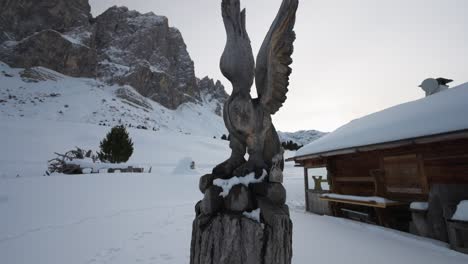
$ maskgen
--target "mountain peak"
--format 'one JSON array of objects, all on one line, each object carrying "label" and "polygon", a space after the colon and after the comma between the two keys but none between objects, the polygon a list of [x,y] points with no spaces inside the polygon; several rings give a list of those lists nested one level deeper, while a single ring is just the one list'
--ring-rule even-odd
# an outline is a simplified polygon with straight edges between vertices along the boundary
[{"label": "mountain peak", "polygon": [[[195,75],[194,63],[189,54],[182,35],[178,29],[169,26],[168,18],[149,12],[144,14],[121,6],[113,6],[94,19],[91,15],[88,0],[27,0],[23,1],[0,1],[0,60],[6,62],[13,67],[25,68],[40,66],[74,77],[95,77],[110,84],[130,85],[142,95],[170,109],[176,109],[184,103],[203,103],[207,101],[217,100],[221,108],[227,97],[221,83],[198,81]],[[221,114],[217,106],[216,114]]]}]

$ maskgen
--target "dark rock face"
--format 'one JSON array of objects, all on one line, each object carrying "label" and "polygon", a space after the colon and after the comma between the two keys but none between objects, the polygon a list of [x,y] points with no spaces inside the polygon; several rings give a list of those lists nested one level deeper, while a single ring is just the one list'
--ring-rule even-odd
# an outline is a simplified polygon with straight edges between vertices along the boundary
[{"label": "dark rock face", "polygon": [[172,77],[165,72],[152,71],[149,65],[143,63],[130,68],[130,72],[125,76],[117,76],[116,81],[121,85],[127,84],[133,87],[142,95],[155,101],[160,103],[164,106],[171,109],[177,108],[177,106],[183,103],[182,97],[178,96],[177,91],[173,89],[174,81]]},{"label": "dark rock face", "polygon": [[214,80],[208,77],[204,77],[204,78],[198,81],[198,85],[203,98],[209,103],[214,103],[214,110],[217,115],[222,116],[223,103],[227,100],[228,96],[226,92],[224,87],[218,79],[215,84]]},{"label": "dark rock face", "polygon": [[91,10],[88,0],[4,0],[0,0],[0,59],[14,67],[26,67],[42,66],[75,77],[96,77],[97,58],[96,51],[92,45]]},{"label": "dark rock face", "polygon": [[24,67],[43,66],[67,75],[78,77],[95,77],[112,84],[129,85],[133,87],[142,95],[153,100],[170,109],[176,109],[182,104],[189,102],[208,105],[219,116],[227,96],[220,82],[215,83],[207,77],[200,82],[195,76],[194,64],[189,55],[181,33],[175,28],[169,27],[168,18],[150,13],[143,14],[129,10],[125,7],[112,7],[96,18],[92,17],[88,0],[0,0],[0,59],[14,67]]},{"label": "dark rock face", "polygon": [[39,65],[65,74],[70,76],[81,77],[94,77],[96,72],[96,67],[97,63],[95,50],[83,45],[74,43],[67,39],[59,32],[52,30],[44,30],[29,37],[20,42],[14,49],[14,54],[18,54],[12,58],[14,63],[17,67],[27,68]]},{"label": "dark rock face", "polygon": [[[112,7],[96,18],[96,45],[99,55],[99,77],[107,78],[112,82],[131,85],[143,95],[152,99],[171,109],[175,109],[181,104],[187,102],[195,102],[201,99],[197,86],[194,71],[194,64],[188,53],[181,34],[177,29],[169,27],[167,18],[156,15],[152,13],[142,14],[135,11],[130,11],[124,7]],[[114,67],[127,69],[129,70],[115,73]]]},{"label": "dark rock face", "polygon": [[0,31],[3,32],[3,39],[0,35],[0,42],[7,40],[20,40],[34,33],[47,29],[53,29],[63,33],[70,28],[88,25],[92,17],[90,13],[91,8],[87,0],[0,0]]},{"label": "dark rock face", "polygon": [[115,95],[128,103],[136,105],[145,109],[151,110],[153,109],[151,105],[146,99],[146,98],[140,95],[135,93],[126,87],[123,87],[116,90]]}]

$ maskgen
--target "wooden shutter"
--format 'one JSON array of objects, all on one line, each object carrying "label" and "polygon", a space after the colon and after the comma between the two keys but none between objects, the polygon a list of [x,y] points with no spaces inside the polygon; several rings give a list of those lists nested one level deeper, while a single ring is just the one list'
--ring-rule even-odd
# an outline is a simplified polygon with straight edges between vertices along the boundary
[{"label": "wooden shutter", "polygon": [[408,155],[384,157],[383,160],[383,164],[385,171],[385,180],[386,192],[390,194],[403,194],[422,195],[427,193],[427,182],[421,160],[419,156],[415,154]]}]

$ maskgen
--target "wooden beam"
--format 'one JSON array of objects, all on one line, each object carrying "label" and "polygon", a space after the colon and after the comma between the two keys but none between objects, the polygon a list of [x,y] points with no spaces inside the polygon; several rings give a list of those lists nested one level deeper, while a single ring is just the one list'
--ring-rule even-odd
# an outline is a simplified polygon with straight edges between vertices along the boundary
[{"label": "wooden beam", "polygon": [[335,182],[375,182],[375,179],[372,177],[335,177]]},{"label": "wooden beam", "polygon": [[309,200],[308,193],[309,189],[308,174],[308,169],[306,168],[304,168],[304,177],[305,193],[305,201],[306,211],[310,210],[309,209]]}]

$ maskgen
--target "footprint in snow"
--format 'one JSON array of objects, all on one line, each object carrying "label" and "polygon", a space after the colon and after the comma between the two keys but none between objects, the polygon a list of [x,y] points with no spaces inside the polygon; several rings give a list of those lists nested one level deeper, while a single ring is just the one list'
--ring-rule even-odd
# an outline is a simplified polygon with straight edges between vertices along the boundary
[{"label": "footprint in snow", "polygon": [[160,254],[160,257],[164,260],[172,260],[173,258],[173,256],[169,254]]},{"label": "footprint in snow", "polygon": [[152,234],[152,232],[143,232],[139,233],[134,233],[132,239],[136,241],[140,240],[147,236]]},{"label": "footprint in snow", "polygon": [[119,248],[110,248],[105,250],[104,250],[96,254],[94,258],[88,261],[89,264],[96,263],[112,263],[115,258],[116,254],[118,254],[121,249]]}]

